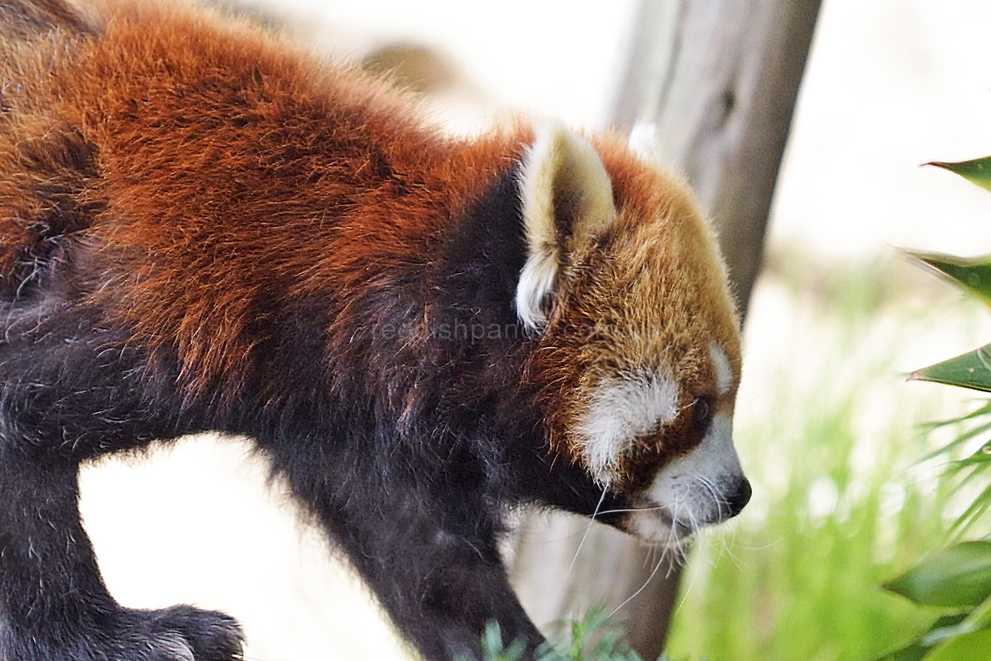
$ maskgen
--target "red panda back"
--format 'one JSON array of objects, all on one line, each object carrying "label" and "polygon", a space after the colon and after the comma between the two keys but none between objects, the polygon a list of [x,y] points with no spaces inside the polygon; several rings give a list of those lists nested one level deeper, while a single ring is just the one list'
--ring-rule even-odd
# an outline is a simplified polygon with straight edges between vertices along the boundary
[{"label": "red panda back", "polygon": [[447,224],[510,163],[518,137],[511,132],[471,144],[447,138],[424,122],[412,99],[353,70],[323,64],[254,27],[178,6],[143,3],[116,4],[104,11],[95,34],[71,28],[80,22],[55,2],[22,7],[51,43],[49,66],[30,69],[22,106],[9,121],[18,128],[0,137],[0,184],[9,190],[0,220],[0,295],[22,297],[45,269],[55,268],[71,244],[80,290],[136,327],[136,339],[152,345],[176,344],[186,375],[200,385],[247,368],[254,339],[247,339],[249,323],[276,303],[320,291],[329,321],[372,282],[382,286],[432,262]]}]

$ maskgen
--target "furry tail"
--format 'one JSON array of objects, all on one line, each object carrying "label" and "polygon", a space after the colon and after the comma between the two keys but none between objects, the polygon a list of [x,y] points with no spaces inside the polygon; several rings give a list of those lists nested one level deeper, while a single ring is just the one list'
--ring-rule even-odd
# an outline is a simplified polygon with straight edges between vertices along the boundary
[{"label": "furry tail", "polygon": [[60,29],[79,34],[90,34],[94,30],[71,5],[61,0],[0,0],[0,39],[24,39],[46,34],[56,29]]}]

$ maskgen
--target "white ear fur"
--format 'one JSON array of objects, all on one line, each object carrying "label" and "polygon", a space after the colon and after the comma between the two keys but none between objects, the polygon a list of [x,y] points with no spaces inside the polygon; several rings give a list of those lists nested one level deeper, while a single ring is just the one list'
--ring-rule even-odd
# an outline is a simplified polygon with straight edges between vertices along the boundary
[{"label": "white ear fur", "polygon": [[522,212],[529,256],[521,272],[516,294],[517,313],[527,330],[538,331],[547,321],[546,303],[557,282],[564,257],[566,244],[580,241],[608,227],[616,216],[610,178],[593,146],[579,135],[558,124],[537,127],[535,141],[524,157],[520,177]]}]

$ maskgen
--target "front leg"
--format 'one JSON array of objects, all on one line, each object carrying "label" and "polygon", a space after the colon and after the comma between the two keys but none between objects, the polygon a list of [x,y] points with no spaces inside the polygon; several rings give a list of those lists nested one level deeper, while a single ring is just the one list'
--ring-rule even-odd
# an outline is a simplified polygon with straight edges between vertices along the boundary
[{"label": "front leg", "polygon": [[[334,467],[320,468],[321,460],[302,461],[298,446],[291,465],[298,469],[294,473],[284,465],[296,495],[312,508],[374,593],[403,636],[414,644],[425,660],[478,659],[480,638],[488,622],[498,621],[506,645],[517,639],[526,640],[528,660],[544,639],[524,611],[510,585],[496,544],[500,524],[498,511],[478,489],[463,489],[459,477],[426,474],[404,460],[392,456],[388,467],[355,453],[333,459]],[[348,466],[345,476],[340,466]]]},{"label": "front leg", "polygon": [[339,537],[346,552],[403,634],[413,642],[426,659],[444,661],[461,657],[476,658],[480,637],[487,623],[494,620],[499,623],[506,645],[518,638],[525,639],[531,654],[543,638],[524,611],[510,585],[498,551],[493,531],[467,530],[468,526],[446,520],[446,512],[438,511],[436,502],[426,509],[421,502],[382,512],[380,516],[365,512],[349,519]]}]

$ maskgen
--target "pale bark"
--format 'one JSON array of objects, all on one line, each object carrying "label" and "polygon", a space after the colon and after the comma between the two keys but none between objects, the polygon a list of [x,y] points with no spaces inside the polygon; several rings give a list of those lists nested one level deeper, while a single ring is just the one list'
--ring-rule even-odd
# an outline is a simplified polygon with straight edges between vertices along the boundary
[{"label": "pale bark", "polygon": [[[634,134],[631,141],[663,164],[685,175],[716,223],[740,309],[744,315],[759,268],[767,217],[821,0],[642,0],[631,44],[629,64],[614,107],[613,120],[616,130]],[[528,515],[520,526],[512,560],[512,577],[523,603],[538,625],[579,615],[592,603],[604,602],[611,611],[647,585],[621,609],[632,646],[646,659],[654,659],[662,652],[678,588],[679,572],[664,564],[648,582],[658,560],[657,554],[614,530],[573,517],[554,515]]]}]

